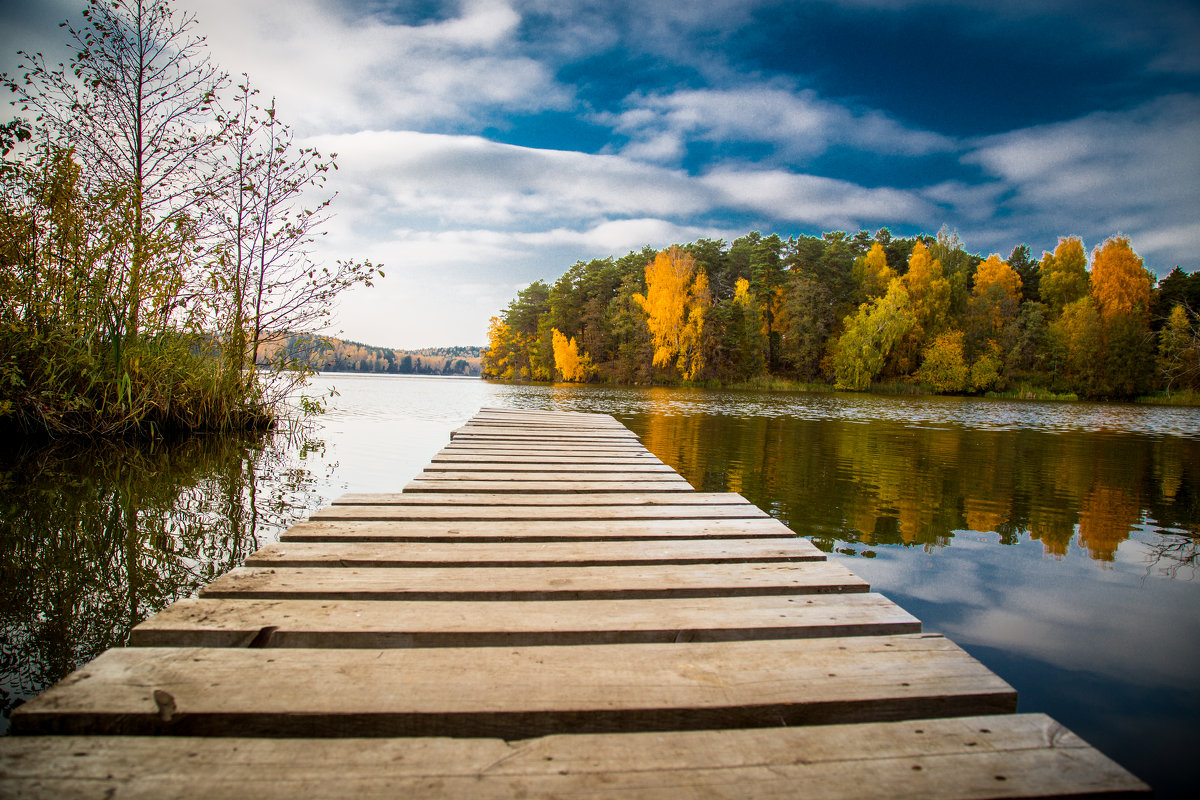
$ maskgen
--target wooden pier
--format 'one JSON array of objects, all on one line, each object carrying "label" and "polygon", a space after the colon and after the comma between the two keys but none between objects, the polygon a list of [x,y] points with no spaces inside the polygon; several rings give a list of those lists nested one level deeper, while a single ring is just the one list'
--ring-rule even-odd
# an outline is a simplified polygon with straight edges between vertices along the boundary
[{"label": "wooden pier", "polygon": [[134,629],[130,647],[109,650],[18,710],[0,747],[0,796],[43,797],[635,797],[974,798],[1133,795],[1149,791],[1137,779],[1043,714],[1017,714],[1014,689],[944,637],[921,632],[920,622],[737,494],[697,492],[610,416],[484,408],[400,494],[344,496],[187,600],[180,601]]}]

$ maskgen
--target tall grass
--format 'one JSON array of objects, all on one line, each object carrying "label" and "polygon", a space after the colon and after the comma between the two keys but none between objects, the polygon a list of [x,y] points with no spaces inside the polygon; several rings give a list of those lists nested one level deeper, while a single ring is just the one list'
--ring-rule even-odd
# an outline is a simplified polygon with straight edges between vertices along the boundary
[{"label": "tall grass", "polygon": [[76,338],[61,332],[39,333],[28,330],[0,332],[0,428],[26,435],[71,436],[167,437],[183,433],[266,429],[274,425],[275,413],[255,376],[231,372],[211,345],[198,336],[172,331],[143,336],[125,348],[100,338]]}]

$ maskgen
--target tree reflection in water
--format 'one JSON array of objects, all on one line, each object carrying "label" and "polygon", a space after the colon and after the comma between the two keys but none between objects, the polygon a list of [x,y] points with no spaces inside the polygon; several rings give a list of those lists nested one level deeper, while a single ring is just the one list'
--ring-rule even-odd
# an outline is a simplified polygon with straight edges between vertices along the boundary
[{"label": "tree reflection in water", "polygon": [[243,562],[247,556],[320,503],[314,475],[296,460],[305,448],[279,434],[264,441],[222,437],[207,437],[149,447],[110,442],[98,445],[62,444],[50,448],[3,453],[0,462],[0,705],[5,730],[11,710],[109,647],[124,645],[132,626]]},{"label": "tree reflection in water", "polygon": [[845,420],[810,420],[712,415],[663,415],[650,413],[628,419],[650,449],[706,491],[737,491],[828,551],[847,546],[914,545],[929,549],[950,545],[958,532],[994,532],[1005,545],[1027,538],[1040,541],[1047,556],[1062,558],[1072,543],[1098,562],[1113,562],[1119,546],[1140,529],[1159,561],[1150,568],[1183,579],[1195,565],[1195,542],[1200,533],[1200,441],[1175,437],[1109,436],[1093,432],[1001,431],[877,422],[869,425]]}]

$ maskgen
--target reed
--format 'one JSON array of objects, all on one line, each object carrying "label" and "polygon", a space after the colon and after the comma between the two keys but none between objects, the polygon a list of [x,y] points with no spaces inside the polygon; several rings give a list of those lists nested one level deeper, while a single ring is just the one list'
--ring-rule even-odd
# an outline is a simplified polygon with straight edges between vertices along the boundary
[{"label": "reed", "polygon": [[0,427],[21,435],[57,438],[65,436],[149,438],[170,437],[186,433],[266,430],[274,426],[278,413],[278,401],[269,402],[256,375],[230,371],[212,344],[199,336],[169,330],[141,337],[127,346],[116,346],[99,338],[77,338],[62,332],[9,331],[0,332],[0,415]]}]

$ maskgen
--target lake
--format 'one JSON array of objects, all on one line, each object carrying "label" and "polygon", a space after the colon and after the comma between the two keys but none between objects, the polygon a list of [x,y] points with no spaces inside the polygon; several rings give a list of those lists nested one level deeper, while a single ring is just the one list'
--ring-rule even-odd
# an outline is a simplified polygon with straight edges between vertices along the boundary
[{"label": "lake", "polygon": [[329,409],[308,428],[257,443],[230,439],[200,439],[169,447],[75,446],[0,452],[0,707],[5,731],[10,710],[107,647],[122,644],[134,623],[192,592],[343,491],[398,491],[448,440],[450,433],[484,405],[610,413],[637,432],[646,446],[703,491],[737,491],[841,561],[924,622],[925,630],[948,635],[1018,689],[1021,711],[1045,711],[1155,786],[1161,797],[1190,796],[1191,761],[1200,738],[1200,596],[1195,549],[1200,532],[1200,410],[1127,405],[685,389],[507,385],[457,378],[324,374],[306,392],[328,398]]}]

